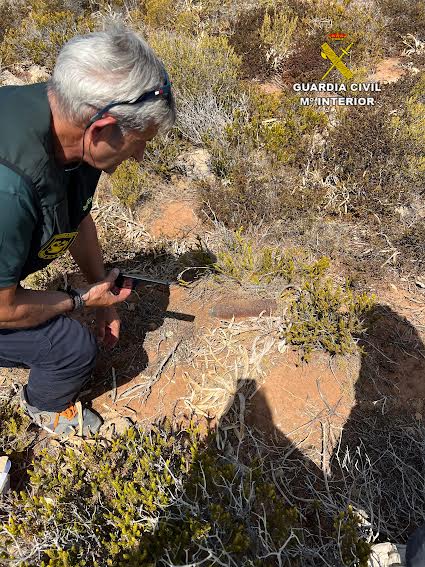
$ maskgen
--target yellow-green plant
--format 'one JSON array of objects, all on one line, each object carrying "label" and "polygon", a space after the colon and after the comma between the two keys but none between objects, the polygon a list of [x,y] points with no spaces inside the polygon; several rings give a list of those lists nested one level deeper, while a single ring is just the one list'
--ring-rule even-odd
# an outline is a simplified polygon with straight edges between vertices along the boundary
[{"label": "yellow-green plant", "polygon": [[[265,519],[270,540],[267,544],[277,548],[288,545],[292,530],[299,526],[299,514],[295,508],[287,506],[279,497],[266,467],[240,469],[219,454],[208,440],[201,441],[199,429],[192,423],[186,428],[173,428],[167,422],[146,432],[139,428],[130,428],[123,434],[112,439],[105,450],[104,442],[97,438],[90,443],[82,443],[77,450],[59,447],[53,452],[43,451],[30,469],[28,489],[12,494],[13,506],[9,515],[0,519],[0,560],[14,561],[25,548],[28,567],[120,566],[149,567],[167,559],[175,564],[200,561],[206,564],[211,553],[217,557],[230,556],[235,564],[252,565],[262,547],[256,528],[259,514]],[[249,487],[243,517],[233,505],[234,499],[244,487]],[[45,542],[38,551],[34,545],[36,541]]]},{"label": "yellow-green plant", "polygon": [[233,121],[226,129],[227,139],[231,146],[245,146],[246,150],[262,149],[275,161],[283,163],[292,163],[301,157],[303,152],[310,144],[311,137],[318,128],[323,128],[327,123],[327,118],[325,114],[312,107],[299,105],[298,97],[287,97],[281,94],[265,93],[254,87],[250,86],[247,90],[250,102],[248,115],[240,110],[235,111]]},{"label": "yellow-green plant", "polygon": [[136,160],[127,160],[121,164],[111,176],[112,194],[117,197],[122,204],[130,208],[132,208],[146,191],[149,175],[146,171],[142,171],[139,164]]},{"label": "yellow-green plant", "polygon": [[267,56],[275,70],[279,68],[282,62],[293,46],[293,37],[297,27],[298,21],[298,17],[279,7],[274,6],[273,8],[267,7],[265,13],[263,22],[260,31],[260,36],[264,44],[267,48]]},{"label": "yellow-green plant", "polygon": [[369,560],[372,544],[367,542],[364,537],[359,536],[359,528],[361,525],[361,518],[354,510],[350,504],[345,511],[341,511],[335,519],[334,524],[335,535],[340,543],[341,558],[347,566],[355,565],[359,567],[367,567],[369,564]]},{"label": "yellow-green plant", "polygon": [[53,68],[58,53],[63,44],[77,34],[83,34],[94,30],[95,23],[90,13],[83,13],[77,14],[68,9],[63,8],[45,0],[32,0],[28,15],[7,30],[0,46],[0,55],[2,64],[6,66],[26,60],[45,66],[49,69]]},{"label": "yellow-green plant", "polygon": [[337,285],[327,274],[330,267],[330,260],[326,256],[312,262],[305,251],[295,248],[284,250],[274,247],[266,246],[260,247],[242,235],[244,231],[240,229],[234,233],[231,244],[217,254],[217,261],[214,265],[217,272],[243,283],[266,286],[273,282],[273,287],[284,289],[282,297],[288,302],[287,321],[284,336],[287,342],[301,349],[303,358],[307,359],[313,350],[320,349],[325,350],[331,354],[350,354],[356,349],[354,337],[363,331],[362,321],[365,315],[374,305],[375,298],[364,293],[357,293],[351,290],[348,281],[343,285]]},{"label": "yellow-green plant", "polygon": [[308,275],[302,285],[300,292],[293,297],[288,312],[288,324],[284,334],[288,343],[300,348],[303,353],[303,358],[307,360],[314,349],[323,349],[332,354],[349,354],[355,351],[356,347],[353,337],[363,332],[362,318],[374,306],[375,298],[364,293],[356,293],[350,289],[348,283],[342,286],[334,284],[332,279]]},{"label": "yellow-green plant", "polygon": [[391,116],[391,127],[393,136],[398,143],[403,146],[407,161],[412,175],[425,173],[425,104],[423,96],[425,88],[425,72],[420,74],[405,101],[405,105],[402,111],[397,112]]},{"label": "yellow-green plant", "polygon": [[5,401],[0,402],[0,454],[15,455],[25,450],[27,446],[31,443],[32,439],[27,432],[31,420],[22,412],[15,402]]},{"label": "yellow-green plant", "polygon": [[149,37],[151,45],[164,62],[167,68],[175,90],[180,95],[186,97],[196,97],[201,96],[208,90],[217,96],[218,100],[227,101],[228,97],[233,97],[237,86],[238,72],[240,61],[229,44],[226,37],[215,37],[204,35],[193,38],[155,30]]},{"label": "yellow-green plant", "polygon": [[177,8],[176,3],[172,0],[145,0],[145,9],[146,11],[145,22],[149,25],[155,28],[162,27],[166,27],[174,22]]},{"label": "yellow-green plant", "polygon": [[246,237],[243,233],[243,226],[231,234],[231,238],[224,249],[217,252],[217,260],[214,265],[215,271],[242,283],[246,282],[257,285],[270,284],[273,280],[280,279],[289,284],[298,283],[305,277],[321,277],[329,267],[329,259],[323,258],[315,262],[310,262],[306,251],[300,248],[281,249],[277,247],[256,245],[253,240]]}]

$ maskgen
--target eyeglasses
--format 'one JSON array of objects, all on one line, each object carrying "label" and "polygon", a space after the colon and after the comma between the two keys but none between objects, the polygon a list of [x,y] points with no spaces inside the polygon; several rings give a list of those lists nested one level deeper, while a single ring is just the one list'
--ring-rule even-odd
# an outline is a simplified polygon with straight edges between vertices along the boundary
[{"label": "eyeglasses", "polygon": [[160,96],[162,96],[166,99],[168,103],[171,103],[171,83],[167,73],[164,69],[165,77],[165,84],[158,89],[154,90],[144,93],[139,97],[132,101],[114,101],[110,103],[96,113],[89,121],[86,128],[87,128],[96,121],[100,119],[107,112],[112,108],[116,106],[125,105],[129,105],[140,104],[142,103]]},{"label": "eyeglasses", "polygon": [[94,122],[102,118],[102,116],[112,108],[116,106],[140,104],[146,101],[157,97],[162,96],[167,100],[168,104],[171,104],[171,83],[167,73],[164,69],[165,79],[165,84],[158,89],[144,93],[134,101],[113,101],[97,112],[89,121],[85,127],[83,135],[83,140],[82,155],[80,161],[75,167],[65,168],[65,172],[71,172],[77,170],[82,164],[84,159],[85,141],[85,136],[88,129]]}]

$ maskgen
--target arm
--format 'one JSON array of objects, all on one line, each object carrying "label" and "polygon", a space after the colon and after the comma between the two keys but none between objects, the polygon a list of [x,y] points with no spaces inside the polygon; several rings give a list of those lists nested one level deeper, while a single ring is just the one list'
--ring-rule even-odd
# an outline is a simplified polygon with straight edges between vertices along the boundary
[{"label": "arm", "polygon": [[77,238],[70,248],[70,253],[86,278],[89,283],[95,283],[103,280],[105,276],[105,272],[103,262],[102,255],[97,235],[97,231],[93,219],[89,213],[80,224]]},{"label": "arm", "polygon": [[0,329],[28,328],[38,325],[58,315],[72,310],[73,305],[71,299],[66,293],[29,290],[19,287],[15,285],[0,289]]},{"label": "arm", "polygon": [[[0,329],[29,328],[41,324],[57,315],[65,313],[72,310],[72,300],[65,292],[28,290],[14,285],[0,289]],[[115,297],[110,291],[118,274],[118,270],[112,270],[103,281],[89,287],[84,296],[87,307],[111,307],[115,304],[124,301],[131,294],[131,289],[122,289]]]}]

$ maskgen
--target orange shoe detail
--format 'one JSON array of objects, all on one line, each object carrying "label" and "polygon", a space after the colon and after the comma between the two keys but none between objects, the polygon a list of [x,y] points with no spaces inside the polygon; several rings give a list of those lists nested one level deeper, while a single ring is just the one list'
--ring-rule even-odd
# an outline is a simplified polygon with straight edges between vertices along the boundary
[{"label": "orange shoe detail", "polygon": [[75,405],[74,404],[70,404],[68,408],[67,408],[61,412],[57,413],[56,414],[53,425],[53,431],[55,430],[59,422],[60,416],[62,416],[69,420],[71,420],[78,414],[77,409]]}]

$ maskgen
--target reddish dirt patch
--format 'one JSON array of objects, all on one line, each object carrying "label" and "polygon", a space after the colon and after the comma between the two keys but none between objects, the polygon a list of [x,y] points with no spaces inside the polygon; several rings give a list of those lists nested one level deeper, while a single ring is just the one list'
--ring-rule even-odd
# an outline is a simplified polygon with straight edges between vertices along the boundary
[{"label": "reddish dirt patch", "polygon": [[258,86],[259,89],[266,94],[282,94],[282,88],[277,85],[277,84],[269,82],[264,82],[266,83],[259,83]]},{"label": "reddish dirt patch", "polygon": [[[136,307],[123,317],[123,336],[117,353],[103,353],[96,372],[98,380],[108,377],[107,383],[95,388],[90,395],[93,407],[107,420],[123,417],[129,418],[135,422],[150,423],[165,417],[180,420],[185,419],[190,413],[183,399],[189,395],[184,363],[176,362],[175,355],[179,361],[180,349],[185,348],[184,344],[195,334],[197,329],[207,324],[209,320],[204,304],[197,301],[191,301],[189,290],[176,286],[172,286],[164,304],[160,322],[149,330],[149,321],[141,321],[134,327],[131,320],[144,316],[144,311],[138,312],[140,305],[136,303]],[[145,388],[136,388],[146,383],[158,372],[158,379],[152,381],[152,387],[147,397]],[[113,392],[112,366],[115,370],[117,389]],[[139,337],[138,330],[142,326],[147,327],[146,335]],[[159,372],[161,365],[174,348],[175,352]],[[160,299],[157,294],[148,298],[155,302]],[[157,319],[152,312],[153,320]]]},{"label": "reddish dirt patch", "polygon": [[402,76],[406,74],[406,70],[401,68],[401,62],[400,58],[396,57],[392,57],[384,59],[377,64],[376,71],[367,79],[375,82],[386,83],[390,83],[398,81]]},{"label": "reddish dirt patch", "polygon": [[163,236],[171,238],[184,236],[195,229],[200,226],[200,221],[194,211],[193,206],[190,202],[178,201],[173,201],[166,204],[160,214],[160,217],[151,224],[150,231],[151,235],[155,237]]},{"label": "reddish dirt patch", "polygon": [[336,428],[341,428],[348,417],[354,402],[352,393],[353,385],[358,373],[356,358],[337,363],[324,355],[315,355],[310,363],[300,364],[298,357],[295,353],[290,353],[270,370],[263,383],[252,399],[247,422],[276,439],[281,440],[283,436],[293,443],[307,437],[310,445],[320,446],[321,432],[321,422],[330,421]]}]

